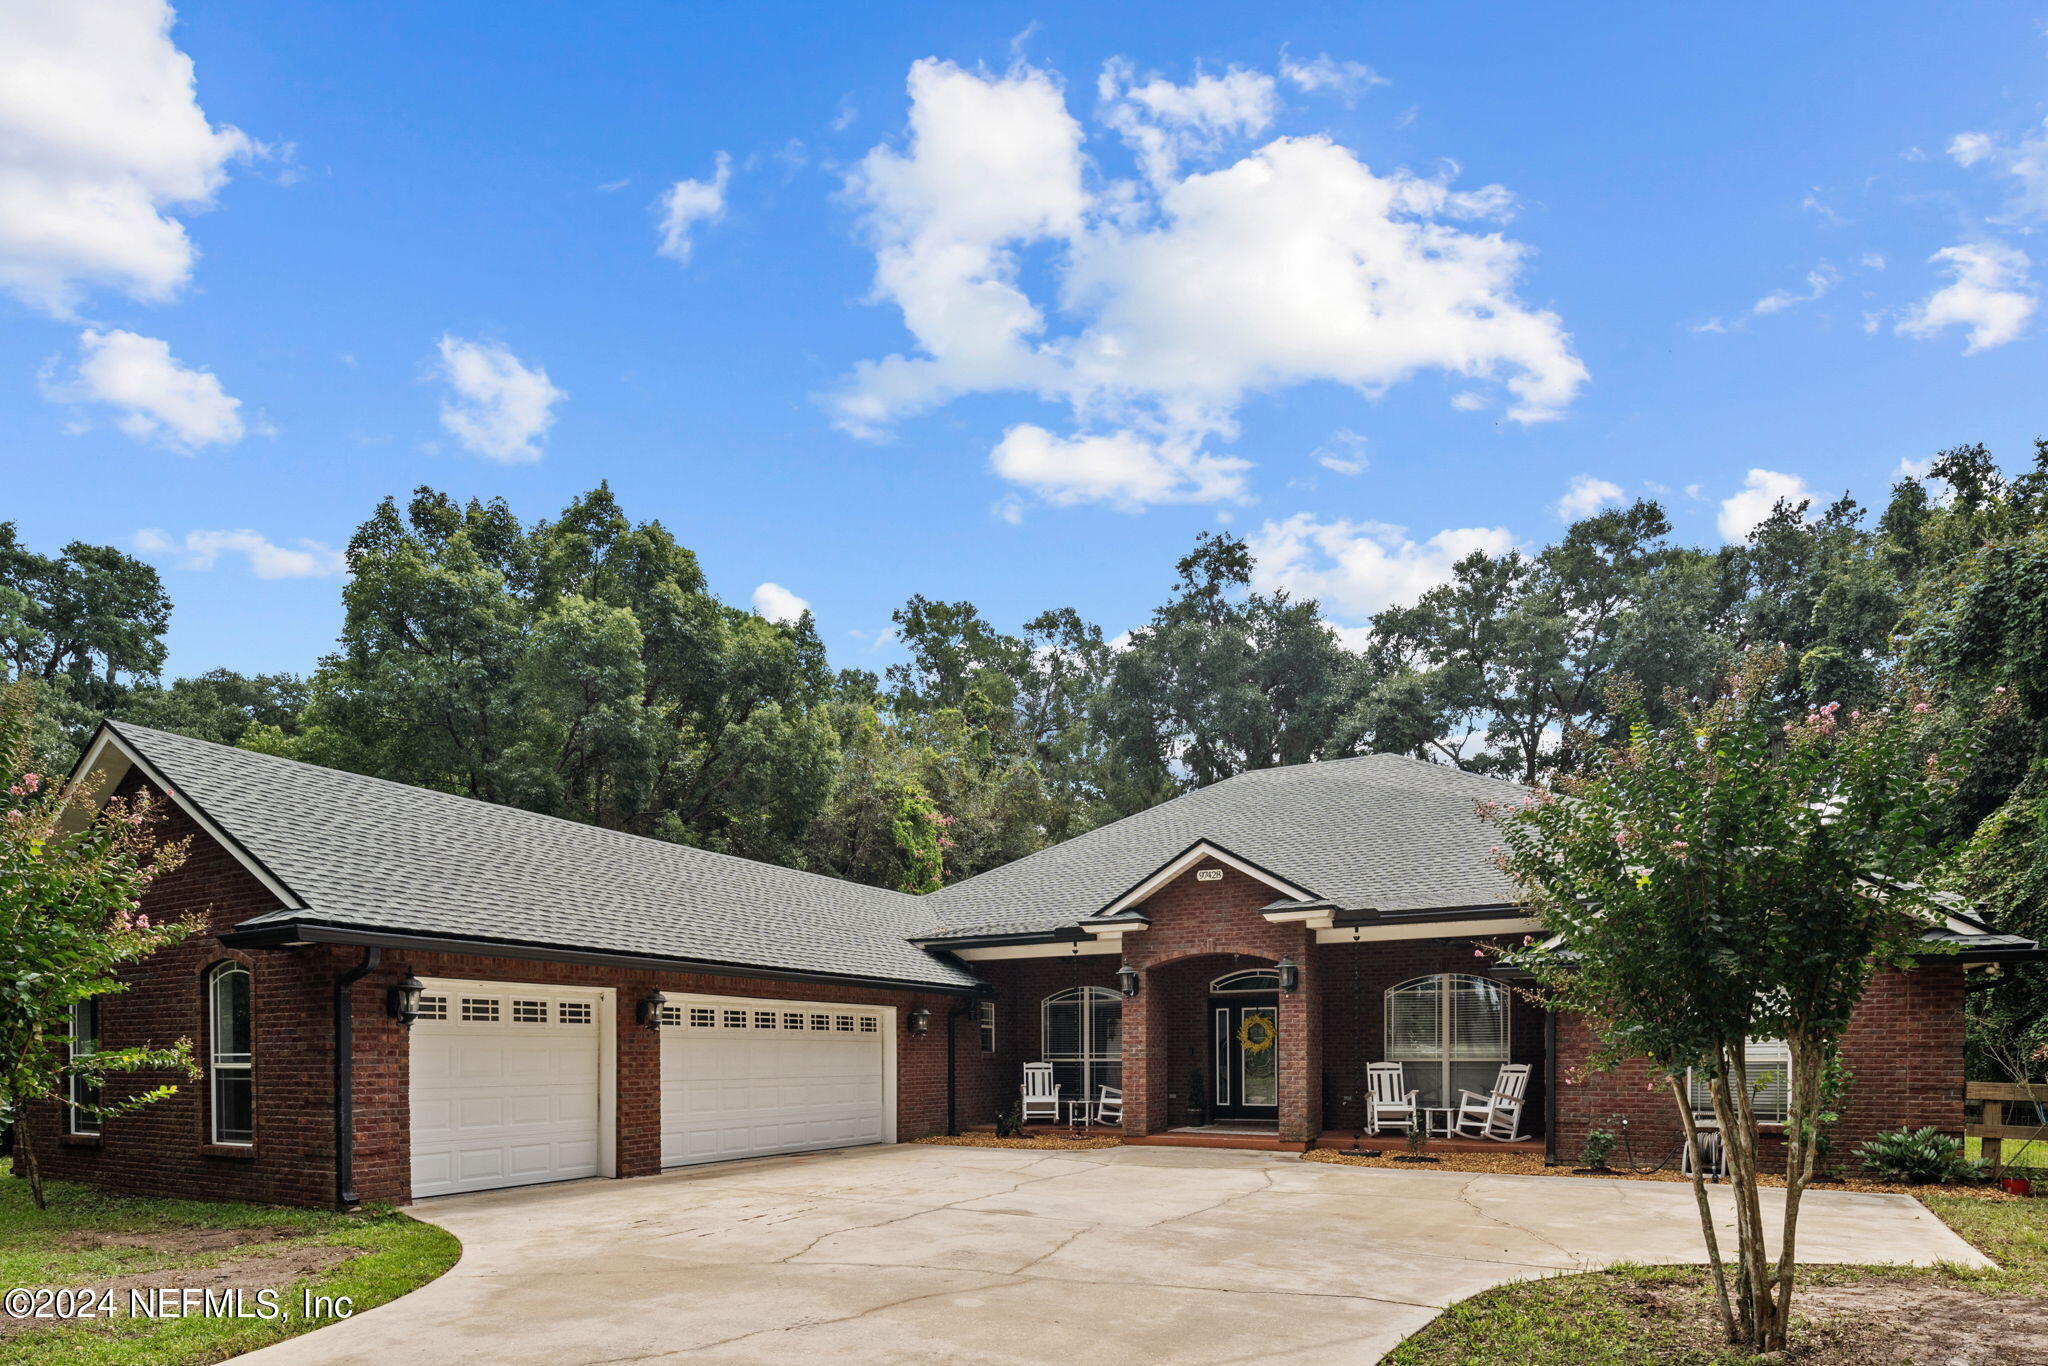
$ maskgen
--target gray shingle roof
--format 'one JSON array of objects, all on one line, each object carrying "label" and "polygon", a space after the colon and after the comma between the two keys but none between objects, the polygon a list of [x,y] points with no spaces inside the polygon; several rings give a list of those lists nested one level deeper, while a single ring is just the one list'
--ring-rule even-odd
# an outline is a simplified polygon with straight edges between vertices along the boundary
[{"label": "gray shingle roof", "polygon": [[906,942],[936,925],[922,898],[193,739],[120,722],[112,728],[300,898],[307,909],[256,916],[245,927],[302,917],[336,925],[959,987],[975,981],[963,968]]},{"label": "gray shingle roof", "polygon": [[1476,812],[1481,801],[1520,800],[1526,788],[1395,754],[1370,756],[1250,772],[1196,791],[924,897],[946,934],[984,934],[986,926],[1052,928],[1098,911],[1199,840],[1207,840],[1345,909],[1408,912],[1509,904],[1520,900],[1515,886],[1492,863],[1497,834]]}]

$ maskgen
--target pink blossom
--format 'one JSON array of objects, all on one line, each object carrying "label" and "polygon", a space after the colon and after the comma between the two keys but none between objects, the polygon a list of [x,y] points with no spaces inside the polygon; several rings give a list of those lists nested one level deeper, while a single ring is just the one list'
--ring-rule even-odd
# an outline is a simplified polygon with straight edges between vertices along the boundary
[{"label": "pink blossom", "polygon": [[42,780],[39,774],[31,772],[23,776],[22,783],[30,794],[38,791]]},{"label": "pink blossom", "polygon": [[1994,692],[1997,694],[2004,694],[2007,690],[2005,686],[2002,685],[1995,687]]},{"label": "pink blossom", "polygon": [[1930,709],[1929,704],[1923,701],[1915,703],[1913,707],[1913,711],[1918,714],[1926,714]]},{"label": "pink blossom", "polygon": [[1475,949],[1473,952],[1473,957],[1478,958],[1484,958],[1485,956],[1484,950],[1480,949]]},{"label": "pink blossom", "polygon": [[9,794],[18,797],[26,795],[26,791],[22,785],[16,784],[8,788]]},{"label": "pink blossom", "polygon": [[1526,947],[1533,944],[1534,940],[1532,935],[1524,935],[1522,938],[1522,944]]},{"label": "pink blossom", "polygon": [[147,931],[151,928],[151,919],[145,914],[137,916],[135,923],[138,930]]}]

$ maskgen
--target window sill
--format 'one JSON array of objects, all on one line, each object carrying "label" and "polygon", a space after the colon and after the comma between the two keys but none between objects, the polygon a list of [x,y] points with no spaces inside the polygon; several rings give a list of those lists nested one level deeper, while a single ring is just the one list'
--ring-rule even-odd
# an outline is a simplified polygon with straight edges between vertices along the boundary
[{"label": "window sill", "polygon": [[205,1157],[248,1161],[254,1159],[256,1155],[254,1144],[228,1144],[209,1143],[201,1145],[200,1156]]},{"label": "window sill", "polygon": [[99,1148],[102,1144],[102,1135],[65,1133],[59,1136],[60,1147]]}]

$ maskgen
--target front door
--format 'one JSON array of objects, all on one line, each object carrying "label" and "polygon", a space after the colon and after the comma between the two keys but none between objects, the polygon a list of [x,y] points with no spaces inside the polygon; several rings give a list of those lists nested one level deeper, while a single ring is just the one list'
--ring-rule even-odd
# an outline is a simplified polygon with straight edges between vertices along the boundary
[{"label": "front door", "polygon": [[1278,1122],[1278,1019],[1277,996],[1233,995],[1211,997],[1212,1056],[1214,1060],[1214,1114],[1218,1120]]}]

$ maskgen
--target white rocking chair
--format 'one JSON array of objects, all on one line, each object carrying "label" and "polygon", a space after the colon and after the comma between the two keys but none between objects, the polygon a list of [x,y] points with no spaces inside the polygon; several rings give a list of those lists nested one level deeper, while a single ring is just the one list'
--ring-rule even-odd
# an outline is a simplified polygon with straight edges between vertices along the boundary
[{"label": "white rocking chair", "polygon": [[1418,1121],[1417,1103],[1420,1091],[1406,1088],[1402,1063],[1383,1063],[1368,1064],[1369,1093],[1367,1103],[1367,1130],[1375,1134],[1381,1133],[1384,1124],[1395,1124],[1404,1129],[1412,1129]]},{"label": "white rocking chair", "polygon": [[1458,1135],[1510,1142],[1521,1141],[1520,1120],[1531,1067],[1527,1064],[1503,1064],[1491,1092],[1482,1093],[1461,1089],[1454,1130]]},{"label": "white rocking chair", "polygon": [[1056,1123],[1060,1120],[1060,1088],[1053,1080],[1053,1065],[1045,1062],[1024,1063],[1023,1072],[1024,1079],[1021,1095],[1021,1119],[1028,1124],[1038,1115]]},{"label": "white rocking chair", "polygon": [[1092,1123],[1098,1125],[1112,1125],[1121,1129],[1123,1122],[1123,1093],[1121,1089],[1104,1086],[1099,1088],[1098,1096],[1092,1115]]}]

